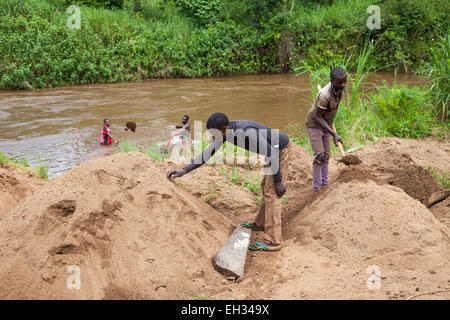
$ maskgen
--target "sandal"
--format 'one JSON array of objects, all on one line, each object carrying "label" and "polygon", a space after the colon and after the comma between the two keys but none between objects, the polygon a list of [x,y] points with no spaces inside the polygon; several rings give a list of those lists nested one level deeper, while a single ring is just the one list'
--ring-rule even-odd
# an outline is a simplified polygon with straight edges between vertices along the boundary
[{"label": "sandal", "polygon": [[255,227],[254,223],[250,223],[246,222],[244,223],[242,223],[241,226],[245,228],[249,228],[254,231],[264,231],[264,229],[260,229],[256,227]]},{"label": "sandal", "polygon": [[279,251],[282,249],[282,245],[281,244],[277,245],[270,244],[265,241],[258,241],[253,244],[255,245],[249,245],[248,249],[255,251],[261,251],[259,250],[266,251]]}]

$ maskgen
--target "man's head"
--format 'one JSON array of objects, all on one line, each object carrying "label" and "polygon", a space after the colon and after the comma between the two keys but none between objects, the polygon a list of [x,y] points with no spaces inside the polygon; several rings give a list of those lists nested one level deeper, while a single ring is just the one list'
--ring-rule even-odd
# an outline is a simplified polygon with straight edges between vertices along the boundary
[{"label": "man's head", "polygon": [[108,119],[104,119],[104,125],[108,126],[108,128],[111,124],[110,120]]},{"label": "man's head", "polygon": [[214,129],[219,130],[223,133],[222,134],[224,138],[226,135],[226,129],[228,128],[229,124],[229,120],[227,116],[225,114],[221,113],[214,113],[208,118],[206,126],[207,130]]},{"label": "man's head", "polygon": [[331,70],[330,75],[330,79],[334,88],[335,88],[336,92],[341,92],[345,87],[347,83],[347,77],[348,77],[344,69],[340,67],[336,67]]},{"label": "man's head", "polygon": [[189,116],[188,115],[184,115],[181,120],[183,124],[186,124],[189,120]]}]

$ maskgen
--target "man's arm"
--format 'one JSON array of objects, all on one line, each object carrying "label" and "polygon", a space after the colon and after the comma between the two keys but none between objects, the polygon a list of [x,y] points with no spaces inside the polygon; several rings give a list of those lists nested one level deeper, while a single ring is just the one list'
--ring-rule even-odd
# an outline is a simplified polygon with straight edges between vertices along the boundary
[{"label": "man's arm", "polygon": [[183,135],[183,133],[187,131],[189,132],[190,130],[190,124],[186,124],[182,126],[176,126],[177,129],[182,129],[177,132],[172,135],[174,136]]},{"label": "man's arm", "polygon": [[173,169],[168,171],[167,176],[170,180],[177,177],[180,177],[185,174],[191,171],[196,169],[201,166],[209,160],[222,145],[223,141],[220,139],[215,139],[206,149],[195,158],[191,161],[192,162],[180,170]]},{"label": "man's arm", "polygon": [[110,133],[107,133],[107,137],[108,135],[117,145],[119,142],[119,141],[113,137]]},{"label": "man's arm", "polygon": [[324,130],[329,132],[333,137],[334,142],[336,145],[339,140],[342,144],[342,140],[338,134],[330,127],[326,121],[325,122],[324,115],[325,113],[327,108],[328,102],[325,98],[321,98],[319,95],[319,97],[315,103],[315,106],[313,110],[314,114],[313,115],[314,118],[317,122]]}]

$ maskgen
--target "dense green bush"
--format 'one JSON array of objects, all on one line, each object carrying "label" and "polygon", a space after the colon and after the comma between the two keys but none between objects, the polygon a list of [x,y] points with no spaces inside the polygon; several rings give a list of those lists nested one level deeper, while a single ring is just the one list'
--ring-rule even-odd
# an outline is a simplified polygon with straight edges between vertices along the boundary
[{"label": "dense green bush", "polygon": [[435,113],[437,117],[443,121],[449,121],[450,119],[449,105],[450,101],[450,70],[449,66],[450,60],[450,33],[447,31],[447,37],[439,40],[436,45],[430,49],[431,62],[430,64],[431,68],[429,76],[430,76],[432,83],[431,90],[431,95],[435,108]]},{"label": "dense green bush", "polygon": [[[376,45],[368,65],[379,70],[384,67],[410,69],[422,61],[430,61],[430,50],[437,39],[438,29],[447,30],[448,20],[443,12],[448,11],[448,1],[400,0],[404,7],[393,2],[381,2],[382,29],[370,31],[365,25],[368,16],[366,10],[373,0],[296,1],[292,13],[290,9],[292,2],[280,0],[216,0],[212,1],[162,0],[141,0],[142,12],[133,13],[133,0],[123,0],[123,10],[108,10],[104,8],[81,6],[81,30],[69,30],[66,26],[68,16],[66,0],[1,0],[0,5],[0,87],[20,89],[49,87],[99,82],[111,82],[163,77],[194,77],[248,73],[291,71],[300,66],[308,66],[313,69],[319,66],[348,61],[348,65],[357,67],[356,60],[368,39],[373,39]],[[119,6],[122,1],[90,1],[91,5]],[[444,96],[448,90],[442,80],[440,87]]]},{"label": "dense green bush", "polygon": [[432,115],[432,110],[428,100],[427,102],[428,95],[423,88],[409,88],[405,85],[401,86],[395,86],[391,88],[384,86],[378,88],[378,93],[371,96],[371,100],[374,105],[374,110],[383,120],[384,126],[389,134],[399,137],[412,138],[426,137],[431,134],[432,123],[435,121]]},{"label": "dense green bush", "polygon": [[176,5],[181,8],[184,13],[191,17],[195,19],[195,21],[202,25],[215,22],[218,14],[222,8],[222,0],[173,0]]},{"label": "dense green bush", "polygon": [[124,0],[64,0],[64,4],[68,6],[73,4],[78,5],[85,5],[94,7],[98,7],[109,8],[109,9],[114,8],[119,8],[119,9],[123,8]]}]

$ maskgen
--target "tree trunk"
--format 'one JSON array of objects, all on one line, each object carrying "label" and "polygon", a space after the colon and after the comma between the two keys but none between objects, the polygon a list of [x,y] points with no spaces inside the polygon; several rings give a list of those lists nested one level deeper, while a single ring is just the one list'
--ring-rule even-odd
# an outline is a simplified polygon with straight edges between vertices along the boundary
[{"label": "tree trunk", "polygon": [[140,0],[134,0],[134,12],[142,11],[140,3]]},{"label": "tree trunk", "polygon": [[295,5],[295,0],[292,0],[291,9],[290,7],[290,12],[291,14],[293,10]]}]

